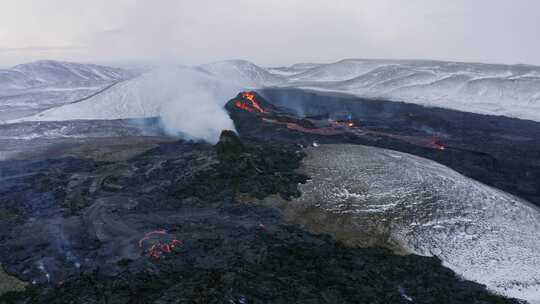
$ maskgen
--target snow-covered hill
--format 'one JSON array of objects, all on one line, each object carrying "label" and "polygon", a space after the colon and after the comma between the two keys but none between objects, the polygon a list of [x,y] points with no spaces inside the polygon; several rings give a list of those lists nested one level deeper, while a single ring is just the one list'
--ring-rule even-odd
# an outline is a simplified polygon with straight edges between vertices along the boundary
[{"label": "snow-covered hill", "polygon": [[[341,81],[348,80],[368,72],[381,65],[381,62],[369,60],[364,61],[352,60],[344,60],[331,64],[326,64],[315,66],[305,71],[290,78],[291,81]],[[296,65],[291,68],[296,69]]]},{"label": "snow-covered hill", "polygon": [[[242,90],[267,86],[282,83],[284,78],[270,73],[264,69],[249,62],[240,60],[232,60],[203,65],[197,67],[175,66],[168,68],[157,68],[149,72],[124,82],[100,94],[82,102],[48,110],[21,120],[61,120],[84,119],[110,119],[158,116],[167,109],[162,108],[176,101],[181,102],[182,96],[188,96],[194,94],[211,94],[220,93],[214,103],[223,104]],[[200,101],[192,100],[196,104]]]},{"label": "snow-covered hill", "polygon": [[[385,60],[347,59],[335,63],[327,64],[301,63],[289,67],[273,68],[264,68],[243,60],[235,60],[216,62],[195,67],[193,69],[238,88],[256,88],[272,86],[304,88],[309,89],[345,93],[368,98],[385,99],[485,114],[506,116],[540,121],[540,67],[524,65],[508,65],[412,60]],[[54,83],[67,83],[72,86],[77,83],[103,84],[121,80],[130,77],[129,73],[123,70],[99,66],[47,61],[21,65],[8,70],[0,70],[0,89],[27,88]],[[231,96],[224,96],[225,100]]]},{"label": "snow-covered hill", "polygon": [[323,65],[324,64],[310,63],[299,63],[293,65],[289,67],[269,67],[267,70],[272,73],[275,74],[283,76],[288,76],[290,77],[301,74],[307,71]]},{"label": "snow-covered hill", "polygon": [[210,73],[217,78],[227,81],[242,87],[249,87],[253,88],[265,86],[272,86],[284,82],[286,79],[279,75],[273,74],[265,69],[245,60],[232,60],[228,61],[223,61],[202,65],[199,68]]},{"label": "snow-covered hill", "polygon": [[23,89],[31,87],[35,85],[39,85],[39,82],[31,77],[29,77],[23,73],[19,71],[11,69],[0,69],[0,92],[10,90],[19,89]]},{"label": "snow-covered hill", "polygon": [[[276,85],[285,81],[284,77],[270,73],[265,69],[247,61],[239,60],[229,60],[193,67],[182,66],[160,67],[135,77],[123,70],[99,66],[47,61],[43,61],[20,65],[8,70],[0,70],[0,91],[11,89],[9,94],[0,95],[0,122],[2,118],[2,108],[11,113],[17,112],[15,117],[4,116],[7,122],[54,120],[133,118],[161,116],[175,111],[164,109],[169,105],[182,112],[189,112],[185,98],[192,95],[207,96],[202,99],[213,99],[212,104],[223,104],[241,90]],[[127,80],[101,92],[109,84]],[[100,93],[76,103],[72,102],[82,99],[96,92]],[[187,107],[183,110],[175,107],[181,104]],[[191,108],[204,109],[200,106]],[[23,113],[26,117],[20,118]],[[200,102],[194,98],[195,103]]]},{"label": "snow-covered hill", "polygon": [[[213,83],[227,84],[228,88],[247,89],[273,86],[302,88],[351,94],[368,98],[385,99],[485,114],[506,116],[540,121],[540,67],[521,65],[507,65],[411,60],[379,60],[347,59],[335,63],[327,64],[304,63],[282,68],[264,68],[243,60],[220,61],[191,68],[181,68],[196,74],[197,81],[206,78],[195,87],[205,92],[204,82],[212,91]],[[33,119],[46,120],[60,119],[65,120],[78,118],[99,119],[138,117],[159,114],[157,108],[164,104],[164,94],[159,93],[157,79],[166,86],[179,79],[167,79],[152,72],[154,81],[147,76],[132,80],[110,92],[104,92],[84,102],[33,115],[38,112],[85,97],[101,90],[107,85],[130,77],[129,73],[122,70],[97,66],[46,61],[18,66],[12,69],[0,71],[0,93],[3,88],[38,87],[44,83],[54,83],[55,90],[50,90],[51,84],[37,94],[30,89],[17,90],[25,94],[13,94],[8,97],[0,95],[0,101],[19,117],[28,116],[25,120]],[[227,95],[213,96],[224,102],[237,93],[227,89]],[[65,92],[58,92],[59,83],[67,83]],[[30,108],[18,109],[23,104],[31,104]],[[5,119],[0,106],[0,121]],[[72,90],[77,87],[83,90]],[[181,94],[192,94],[187,91]]]},{"label": "snow-covered hill", "polygon": [[109,67],[97,65],[54,61],[46,60],[48,61],[39,61],[18,65],[10,69],[0,70],[0,91],[7,89],[26,89],[38,86],[63,85],[78,83],[112,82],[128,78],[132,75],[125,70]]},{"label": "snow-covered hill", "polygon": [[10,122],[33,121],[57,121],[83,119],[109,119],[155,117],[161,117],[167,130],[173,133],[181,133],[185,135],[210,141],[217,141],[221,129],[234,129],[232,123],[222,108],[225,102],[243,90],[275,85],[287,80],[282,76],[273,74],[265,69],[247,61],[239,60],[231,60],[212,63],[194,67],[176,66],[165,68],[157,68],[151,71],[118,84],[111,88],[83,101],[45,110],[39,113],[22,118],[8,121]]},{"label": "snow-covered hill", "polygon": [[352,94],[361,97],[393,100],[483,114],[498,115],[540,121],[540,67],[524,65],[505,65],[415,60],[377,60],[347,59],[335,63],[316,66],[301,73],[295,73],[296,67],[278,70],[284,75],[288,75],[288,81],[281,84],[282,86],[295,87]]},{"label": "snow-covered hill", "polygon": [[97,65],[50,61],[39,61],[20,65],[8,69],[0,69],[0,121],[10,120],[16,118],[30,115],[61,105],[83,99],[99,92],[116,83],[133,77],[134,73],[126,70]]},{"label": "snow-covered hill", "polygon": [[[397,243],[408,251],[423,255],[436,255],[449,267],[465,278],[485,284],[491,289],[500,293],[538,303],[540,298],[540,209],[523,200],[468,178],[438,163],[408,154],[378,148],[355,145],[322,145],[308,150],[308,155],[303,164],[303,170],[313,179],[300,187],[303,196],[285,207],[295,210],[285,212],[292,220],[314,228],[319,232],[336,232],[342,235],[365,239],[367,244],[377,244],[374,240]],[[313,210],[323,210],[323,216]]]},{"label": "snow-covered hill", "polygon": [[121,83],[89,99],[76,103],[50,109],[35,115],[16,120],[10,122],[34,121],[99,120],[129,118],[161,117],[167,131],[176,134],[180,133],[190,137],[216,142],[222,129],[234,129],[232,122],[222,107],[227,100],[238,93],[244,87],[236,86],[239,82],[222,81],[210,74],[197,68],[174,67],[165,69],[158,69]]}]

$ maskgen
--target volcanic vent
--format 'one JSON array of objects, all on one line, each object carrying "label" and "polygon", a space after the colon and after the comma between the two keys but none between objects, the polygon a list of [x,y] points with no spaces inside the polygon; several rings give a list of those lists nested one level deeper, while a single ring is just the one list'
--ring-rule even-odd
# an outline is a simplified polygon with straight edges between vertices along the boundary
[{"label": "volcanic vent", "polygon": [[272,113],[276,112],[277,108],[265,100],[265,99],[255,92],[252,91],[240,92],[234,99],[233,99],[227,103],[226,108],[229,112],[247,112],[259,115],[272,115]]}]

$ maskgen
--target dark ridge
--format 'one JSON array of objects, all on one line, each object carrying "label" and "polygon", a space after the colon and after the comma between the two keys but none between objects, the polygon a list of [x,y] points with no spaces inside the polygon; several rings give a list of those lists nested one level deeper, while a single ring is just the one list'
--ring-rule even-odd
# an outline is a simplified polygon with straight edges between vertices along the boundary
[{"label": "dark ridge", "polygon": [[[46,304],[63,303],[203,303],[354,303],[359,304],[396,303],[461,303],[474,304],[521,303],[516,300],[506,299],[487,293],[482,285],[457,279],[454,273],[442,267],[438,259],[415,256],[396,256],[379,249],[348,249],[335,244],[328,240],[312,240],[301,231],[293,228],[288,228],[280,233],[293,233],[300,242],[293,244],[262,229],[250,237],[255,238],[252,243],[245,244],[248,251],[265,251],[254,257],[255,261],[232,260],[222,267],[200,268],[177,264],[172,260],[153,264],[154,271],[135,273],[127,271],[115,277],[105,276],[95,273],[87,274],[75,280],[71,280],[55,288],[39,286],[34,286],[24,293],[10,293],[0,299],[6,303],[42,303]],[[175,259],[188,253],[181,249],[173,254]],[[215,247],[216,243],[206,242],[207,247]]]}]

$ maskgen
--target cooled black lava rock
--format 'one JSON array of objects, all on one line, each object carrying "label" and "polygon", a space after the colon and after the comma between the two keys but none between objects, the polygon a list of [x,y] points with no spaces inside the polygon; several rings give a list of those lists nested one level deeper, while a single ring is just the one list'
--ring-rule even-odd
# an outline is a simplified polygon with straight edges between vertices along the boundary
[{"label": "cooled black lava rock", "polygon": [[300,162],[304,155],[299,146],[288,144],[279,144],[275,145],[269,144],[262,145],[247,141],[243,143],[233,131],[224,131],[221,136],[220,140],[216,146],[217,155],[219,160],[218,170],[221,177],[228,181],[236,192],[248,194],[257,198],[261,199],[271,194],[279,194],[286,199],[292,196],[297,196],[300,194],[297,189],[297,185],[306,181],[307,177],[293,171],[299,167]]},{"label": "cooled black lava rock", "polygon": [[[238,193],[261,198],[275,193],[287,197],[297,194],[297,184],[307,178],[294,172],[303,156],[297,145],[239,140],[234,133],[225,132],[220,143],[215,146],[185,142],[166,144],[129,160],[103,163],[86,160],[65,159],[40,162],[18,162],[0,163],[3,181],[0,186],[0,208],[10,211],[0,218],[0,261],[8,273],[36,283],[24,292],[6,294],[0,297],[0,303],[333,303],[481,303],[519,303],[490,293],[478,284],[461,280],[435,258],[412,256],[397,256],[384,249],[356,249],[344,247],[329,237],[313,235],[298,227],[286,224],[277,210],[238,202]],[[155,246],[172,239],[180,242],[173,248],[161,247],[159,260],[151,257],[151,232]]]},{"label": "cooled black lava rock", "polygon": [[[375,304],[380,303],[470,303],[475,304],[520,303],[515,301],[488,294],[481,285],[457,280],[454,273],[441,267],[440,262],[435,259],[413,256],[406,257],[394,256],[382,250],[373,249],[353,250],[336,245],[329,240],[317,240],[297,229],[287,229],[280,232],[296,235],[291,241],[275,233],[259,230],[256,236],[260,241],[246,247],[250,252],[259,246],[265,246],[265,251],[258,254],[258,259],[252,262],[239,259],[230,261],[221,267],[195,267],[179,264],[172,260],[156,263],[152,271],[134,273],[127,271],[115,277],[103,276],[98,273],[88,274],[57,287],[34,286],[24,293],[12,293],[0,299],[8,303],[217,303],[357,303]],[[179,252],[175,258],[179,259],[185,252]]]},{"label": "cooled black lava rock", "polygon": [[236,133],[230,130],[225,130],[221,133],[219,142],[216,145],[216,149],[219,155],[223,158],[233,158],[240,154],[244,152],[245,148],[243,144],[236,134]]}]

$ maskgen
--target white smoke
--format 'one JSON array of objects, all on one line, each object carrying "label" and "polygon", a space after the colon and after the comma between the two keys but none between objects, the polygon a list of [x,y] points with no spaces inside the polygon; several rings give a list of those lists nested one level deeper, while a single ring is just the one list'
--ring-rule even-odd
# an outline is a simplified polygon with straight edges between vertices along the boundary
[{"label": "white smoke", "polygon": [[[158,88],[163,89],[161,100],[162,100],[160,115],[164,129],[168,134],[175,135],[182,135],[189,138],[204,140],[214,144],[217,141],[222,130],[227,129],[234,129],[233,123],[225,111],[223,107],[225,103],[239,92],[239,88],[227,82],[191,69],[181,69],[179,73],[173,72],[173,78],[168,72],[160,71],[160,76],[167,76],[156,83]],[[175,79],[176,83],[170,83],[171,79]]]},{"label": "white smoke", "polygon": [[100,119],[104,120],[155,117],[160,117],[164,129],[169,135],[180,136],[190,139],[203,140],[212,143],[216,143],[222,130],[235,128],[233,123],[223,108],[224,104],[242,89],[229,81],[217,78],[195,68],[172,66],[164,67],[159,67],[143,75],[120,84],[96,96],[81,102],[47,110],[36,115],[10,122],[31,121],[59,121]]}]

